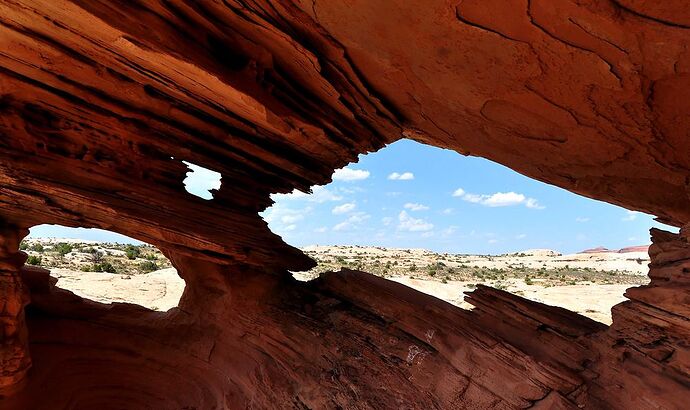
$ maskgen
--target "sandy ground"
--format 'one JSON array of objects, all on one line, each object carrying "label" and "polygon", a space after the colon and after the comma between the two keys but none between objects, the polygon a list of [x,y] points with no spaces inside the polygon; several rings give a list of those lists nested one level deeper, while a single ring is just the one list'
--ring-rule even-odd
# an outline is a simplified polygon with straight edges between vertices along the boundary
[{"label": "sandy ground", "polygon": [[[503,283],[507,285],[507,291],[534,301],[565,308],[606,324],[611,324],[611,307],[616,304],[627,300],[623,295],[625,291],[631,285],[619,284],[608,285],[598,284],[582,284],[566,286],[554,286],[546,288],[538,285],[528,285],[519,280],[508,280]],[[464,292],[472,291],[471,282],[449,281],[445,284],[437,281],[414,279],[407,277],[399,277],[390,279],[419,291],[433,296],[465,309],[469,309],[473,307],[463,300]]]},{"label": "sandy ground", "polygon": [[82,297],[103,303],[122,302],[138,304],[153,310],[164,311],[177,306],[185,286],[184,282],[178,275],[174,268],[168,268],[144,274],[130,275],[125,275],[97,272],[84,272],[57,268],[51,270],[51,276],[58,279],[57,286],[70,291]]},{"label": "sandy ground", "polygon": [[465,265],[474,267],[506,269],[522,266],[529,268],[589,268],[604,271],[623,271],[642,275],[646,275],[648,271],[649,255],[645,252],[628,252],[624,253],[610,252],[580,253],[563,255],[555,251],[547,249],[533,249],[511,254],[499,255],[456,255],[440,254],[422,249],[403,249],[357,246],[308,246],[302,249],[312,257],[323,258],[328,257],[341,256],[346,259],[364,255],[370,258],[377,258],[383,263],[404,259],[422,266],[435,262],[441,257],[445,257],[444,262],[450,266],[456,266]]},{"label": "sandy ground", "polygon": [[[173,268],[169,268],[149,273],[130,276],[98,272],[85,272],[62,269],[52,269],[51,276],[58,278],[57,286],[69,290],[82,297],[104,303],[120,302],[135,303],[154,310],[165,311],[177,305],[184,289],[184,282]],[[532,300],[569,309],[603,323],[611,324],[610,307],[625,300],[623,294],[630,285],[620,284],[610,285],[581,283],[576,285],[544,287],[537,285],[528,285],[518,279],[509,279],[502,282],[506,286],[506,290]],[[442,282],[435,280],[414,279],[409,277],[396,277],[390,279],[468,310],[473,307],[464,301],[464,292],[472,291],[472,285],[476,282],[454,281]],[[308,279],[298,273],[294,276],[303,280]]]}]

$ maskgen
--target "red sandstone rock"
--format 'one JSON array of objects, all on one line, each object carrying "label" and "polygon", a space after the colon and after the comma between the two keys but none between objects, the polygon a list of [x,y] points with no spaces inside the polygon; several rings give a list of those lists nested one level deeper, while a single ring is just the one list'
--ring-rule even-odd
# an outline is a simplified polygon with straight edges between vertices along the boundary
[{"label": "red sandstone rock", "polygon": [[644,252],[647,253],[649,249],[649,245],[641,245],[639,246],[634,246],[622,248],[616,252],[620,253]]},{"label": "red sandstone rock", "polygon": [[585,254],[590,253],[597,253],[616,252],[604,247],[599,247],[593,248],[584,250],[579,253]]},{"label": "red sandstone rock", "polygon": [[[688,234],[652,233],[650,285],[627,292],[631,300],[614,308],[614,324],[608,329],[577,315],[482,287],[468,298],[478,307],[470,313],[397,285],[357,272],[332,273],[311,284],[294,283],[286,271],[311,267],[314,262],[270,232],[257,213],[270,204],[269,194],[327,183],[333,170],[402,137],[492,159],[534,178],[581,194],[656,215],[676,227],[690,223],[689,155],[690,35],[686,2],[495,0],[424,3],[397,1],[229,1],[0,0],[0,221],[1,314],[0,379],[2,408],[196,409],[231,408],[609,408],[620,409],[683,408],[690,398],[688,339]],[[31,296],[30,306],[18,275],[23,259],[16,246],[25,228],[44,223],[105,228],[154,244],[169,256],[188,285],[179,308],[163,314],[130,305],[100,305],[52,287],[41,271],[23,270]],[[185,160],[222,173],[222,185],[210,202],[184,192]]]}]

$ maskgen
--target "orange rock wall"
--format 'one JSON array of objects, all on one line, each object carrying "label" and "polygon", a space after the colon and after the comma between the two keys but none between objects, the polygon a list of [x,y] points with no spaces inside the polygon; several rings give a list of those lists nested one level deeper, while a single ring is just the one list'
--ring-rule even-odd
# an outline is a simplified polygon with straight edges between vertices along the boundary
[{"label": "orange rock wall", "polygon": [[[288,271],[312,267],[314,262],[272,233],[257,213],[271,204],[269,194],[327,183],[333,170],[403,137],[500,162],[523,174],[587,196],[653,214],[676,227],[690,223],[688,111],[690,64],[687,3],[679,1],[649,2],[626,0],[393,1],[181,0],[0,0],[0,295],[3,330],[0,346],[0,402],[3,408],[154,408],[158,409],[269,408],[682,408],[688,399],[686,262],[688,237],[653,231],[651,286],[628,291],[629,301],[614,308],[614,324],[608,329],[579,316],[482,287],[468,298],[478,308],[468,313],[410,290],[358,272],[333,273],[308,285],[292,282]],[[103,228],[155,244],[171,259],[188,285],[178,308],[164,314],[126,305],[102,306],[54,288],[45,271],[23,268],[20,282],[17,272],[24,260],[17,243],[29,227],[44,223]],[[182,182],[187,171],[184,160],[222,173],[222,185],[209,202],[186,193]]]}]

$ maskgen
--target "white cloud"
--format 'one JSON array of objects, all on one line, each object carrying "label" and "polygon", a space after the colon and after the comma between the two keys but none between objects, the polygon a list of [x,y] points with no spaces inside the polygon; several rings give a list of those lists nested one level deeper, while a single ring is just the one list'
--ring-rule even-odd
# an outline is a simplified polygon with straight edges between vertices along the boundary
[{"label": "white cloud", "polygon": [[632,237],[628,237],[628,241],[633,242],[638,240],[637,237],[633,236]]},{"label": "white cloud", "polygon": [[334,231],[341,231],[349,229],[350,225],[347,221],[345,221],[335,225],[333,228]]},{"label": "white cloud", "polygon": [[332,177],[333,181],[357,181],[367,179],[370,175],[370,171],[353,169],[346,167],[335,170],[335,171]]},{"label": "white cloud", "polygon": [[434,232],[432,231],[426,231],[428,232],[423,232],[421,235],[422,238],[428,238],[434,236]]},{"label": "white cloud", "polygon": [[494,244],[498,242],[499,241],[495,239],[491,239],[487,241],[490,244]]},{"label": "white cloud", "polygon": [[280,230],[288,232],[289,231],[294,231],[297,227],[297,225],[296,224],[292,224],[287,226]]},{"label": "white cloud", "polygon": [[580,223],[584,223],[589,221],[591,219],[588,217],[579,217],[575,218],[575,221]]},{"label": "white cloud", "polygon": [[454,197],[459,197],[465,201],[479,204],[490,207],[501,207],[523,205],[531,209],[545,209],[545,206],[541,205],[535,198],[529,198],[522,194],[511,191],[509,192],[497,192],[493,194],[475,194],[465,192],[462,188],[458,188],[452,195]]},{"label": "white cloud", "polygon": [[359,225],[370,218],[371,216],[365,212],[356,212],[351,215],[344,221],[335,225],[333,228],[334,231],[340,231],[354,229],[358,229]]},{"label": "white cloud", "polygon": [[309,206],[301,209],[297,209],[289,208],[280,203],[278,203],[270,208],[261,215],[267,223],[274,224],[291,225],[304,219],[304,216],[312,212],[313,208]]},{"label": "white cloud", "polygon": [[301,221],[304,217],[304,215],[300,214],[290,214],[288,215],[283,215],[280,219],[281,222],[285,224],[292,224],[296,222]]},{"label": "white cloud", "polygon": [[398,229],[402,231],[418,232],[429,231],[433,229],[434,225],[422,219],[417,219],[412,217],[408,215],[406,211],[401,211],[398,217],[399,221]]},{"label": "white cloud", "polygon": [[518,205],[525,202],[526,200],[525,196],[511,191],[506,193],[498,192],[491,195],[484,199],[481,203],[484,205],[491,207],[496,207],[511,206]]},{"label": "white cloud", "polygon": [[449,227],[445,229],[441,232],[442,236],[447,237],[452,235],[457,231],[457,227],[455,226],[449,226]]},{"label": "white cloud", "polygon": [[454,211],[454,209],[452,208],[447,208],[440,212],[444,215],[451,215]]},{"label": "white cloud", "polygon": [[365,212],[358,212],[353,214],[347,219],[351,223],[357,224],[365,221],[369,219],[370,215]]},{"label": "white cloud", "polygon": [[519,239],[523,239],[527,237],[527,235],[525,234],[519,234],[514,238]]},{"label": "white cloud", "polygon": [[537,200],[533,198],[527,198],[526,203],[525,201],[525,206],[528,208],[542,210],[540,209],[545,209],[545,206],[539,204]]},{"label": "white cloud", "polygon": [[627,210],[629,211],[626,211],[626,216],[622,218],[622,221],[626,221],[626,222],[635,220],[638,216],[640,213],[641,212]]},{"label": "white cloud", "polygon": [[342,204],[337,206],[332,209],[332,214],[338,215],[341,214],[347,213],[353,211],[356,207],[356,205],[353,201],[352,203],[348,203]]},{"label": "white cloud", "polygon": [[314,232],[318,233],[322,233],[326,232],[328,228],[326,227],[321,227],[314,229]]},{"label": "white cloud", "polygon": [[475,203],[479,203],[486,197],[488,197],[488,195],[484,195],[472,194],[467,193],[462,196],[462,199],[469,202]]},{"label": "white cloud", "polygon": [[381,221],[385,227],[389,225],[393,222],[393,218],[391,217],[383,217]]},{"label": "white cloud", "polygon": [[389,180],[413,180],[415,175],[411,172],[402,172],[404,173],[392,172],[388,177]]},{"label": "white cloud", "polygon": [[416,203],[406,203],[405,205],[404,203],[404,208],[413,211],[421,211],[427,210],[431,209],[427,206],[422,204]]}]

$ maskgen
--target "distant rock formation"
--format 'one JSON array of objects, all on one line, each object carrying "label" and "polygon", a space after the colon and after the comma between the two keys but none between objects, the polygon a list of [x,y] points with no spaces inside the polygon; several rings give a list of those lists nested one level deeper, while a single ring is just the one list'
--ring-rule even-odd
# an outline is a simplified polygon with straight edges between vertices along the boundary
[{"label": "distant rock formation", "polygon": [[619,253],[628,253],[639,252],[648,253],[650,245],[641,245],[637,246],[633,246],[627,247],[622,248],[617,251]]},{"label": "distant rock formation", "polygon": [[599,246],[599,247],[588,249],[581,251],[580,253],[584,254],[591,253],[604,253],[617,252],[607,248]]},{"label": "distant rock formation", "polygon": [[647,253],[650,245],[640,245],[636,246],[625,247],[617,250],[610,249],[603,247],[598,247],[584,250],[578,253],[586,254],[591,253],[623,253],[642,252]]}]

